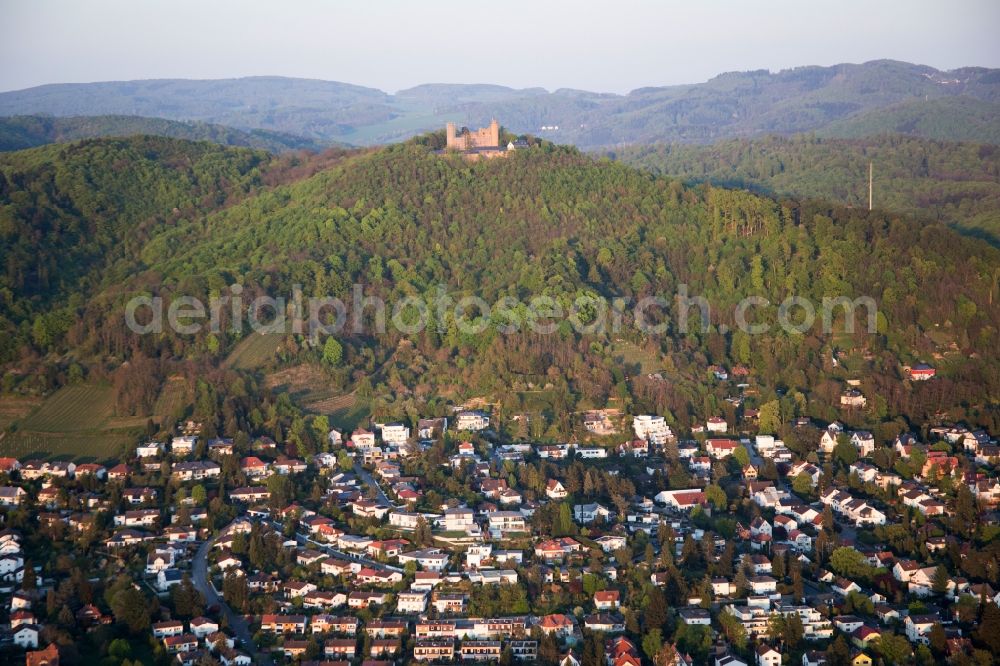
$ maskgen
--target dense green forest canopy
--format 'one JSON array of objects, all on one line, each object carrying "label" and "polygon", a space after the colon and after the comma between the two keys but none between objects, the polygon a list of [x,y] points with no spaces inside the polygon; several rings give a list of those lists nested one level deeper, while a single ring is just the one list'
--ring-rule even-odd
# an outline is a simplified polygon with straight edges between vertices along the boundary
[{"label": "dense green forest canopy", "polygon": [[136,137],[84,141],[67,145],[58,144],[0,155],[0,243],[5,269],[0,281],[0,300],[4,316],[23,323],[38,315],[70,321],[72,316],[48,310],[51,304],[80,303],[103,288],[128,282],[138,265],[135,260],[145,243],[185,219],[201,219],[210,212],[279,181],[299,179],[346,153],[335,148],[321,154],[276,156],[260,151],[157,137]]},{"label": "dense green forest canopy", "polygon": [[244,131],[220,125],[201,122],[186,122],[148,117],[116,115],[74,117],[30,116],[0,117],[0,152],[20,150],[52,143],[62,143],[100,137],[125,137],[139,135],[155,135],[197,141],[201,140],[231,146],[238,146],[274,152],[294,150],[321,150],[329,146],[329,142],[322,142],[285,133],[257,129]]},{"label": "dense green forest canopy", "polygon": [[994,145],[946,142],[895,135],[872,136],[861,139],[828,139],[806,135],[786,138],[774,136],[755,140],[730,140],[707,146],[683,144],[624,147],[609,154],[615,159],[662,175],[773,194],[820,199],[857,208],[867,208],[869,162],[874,166],[874,204],[879,208],[942,222],[972,232],[981,232],[995,240],[1000,239],[1000,153]]},{"label": "dense green forest canopy", "polygon": [[[430,313],[434,325],[415,335],[371,330],[338,336],[343,349],[330,381],[375,397],[378,410],[396,414],[421,413],[437,397],[500,396],[518,410],[518,390],[542,386],[551,396],[551,421],[565,423],[574,410],[615,401],[622,407],[663,411],[681,426],[727,408],[724,394],[704,381],[709,364],[746,364],[767,398],[782,399],[782,415],[808,414],[833,420],[845,378],[861,378],[872,407],[847,419],[899,429],[945,415],[996,427],[1000,374],[995,353],[1000,317],[996,306],[999,252],[980,240],[964,238],[943,225],[827,204],[769,198],[744,191],[696,186],[548,144],[518,151],[507,158],[472,164],[432,152],[442,137],[435,135],[373,151],[340,153],[323,164],[286,163],[279,169],[262,153],[166,139],[99,140],[10,154],[0,161],[0,220],[3,226],[2,359],[9,366],[64,362],[66,353],[115,367],[125,359],[187,360],[218,366],[242,337],[234,332],[135,336],[122,326],[123,303],[134,294],[210,297],[240,282],[246,299],[256,294],[290,295],[295,284],[308,294],[348,297],[354,283],[392,303],[407,295],[433,300],[442,284],[455,297],[473,293],[492,303],[504,295],[524,300],[543,293],[568,307],[581,294],[637,299],[654,294],[671,298],[682,284],[713,305],[708,329],[679,330],[674,302],[665,306],[667,333],[650,337],[627,325],[620,333],[579,335],[565,325],[551,335],[501,333],[496,321],[481,334],[462,333],[452,313]],[[784,297],[873,296],[879,305],[877,334],[825,335],[817,325],[802,335],[775,328],[757,337],[734,332],[734,305],[751,294],[771,300],[756,315],[770,322]],[[903,382],[899,364],[938,357],[943,378],[922,387]],[[283,346],[285,362],[322,361],[322,347],[291,333]],[[643,351],[662,372],[650,378],[616,350],[623,345]],[[830,365],[837,351],[851,354],[852,364]]]},{"label": "dense green forest canopy", "polygon": [[248,150],[229,150],[207,143],[185,143],[156,138],[85,141],[67,146],[56,145],[0,156],[0,233],[2,237],[5,273],[2,279],[5,311],[24,312],[37,300],[45,307],[50,296],[79,296],[94,292],[96,280],[127,280],[131,264],[115,270],[121,258],[133,253],[149,233],[155,234],[178,217],[222,204],[229,198],[246,192],[259,178],[259,166],[267,159],[265,154]]}]

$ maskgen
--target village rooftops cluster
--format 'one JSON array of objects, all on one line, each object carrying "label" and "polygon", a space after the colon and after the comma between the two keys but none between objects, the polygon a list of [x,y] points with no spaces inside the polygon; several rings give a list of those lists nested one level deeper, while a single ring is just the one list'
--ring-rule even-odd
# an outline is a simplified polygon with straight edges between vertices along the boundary
[{"label": "village rooftops cluster", "polygon": [[[307,662],[386,664],[402,661],[542,661],[572,665],[595,649],[613,666],[642,666],[650,657],[631,640],[642,635],[651,589],[671,605],[663,609],[688,627],[716,629],[728,640],[707,656],[717,664],[777,666],[788,647],[775,640],[775,621],[791,627],[805,666],[820,662],[840,637],[859,660],[879,655],[877,640],[896,635],[914,650],[944,632],[950,650],[971,651],[967,606],[1000,601],[992,581],[948,564],[943,555],[954,551],[977,563],[973,542],[952,528],[959,514],[990,522],[1000,498],[992,440],[986,433],[949,425],[930,431],[931,442],[906,433],[881,443],[868,431],[849,432],[837,422],[816,429],[808,420],[790,424],[797,430],[815,428],[815,448],[806,457],[771,434],[739,432],[725,418],[708,419],[705,429],[682,438],[664,416],[594,411],[579,416],[595,439],[568,443],[515,441],[498,436],[488,411],[458,410],[446,417],[381,422],[347,431],[331,428],[320,451],[307,453],[269,438],[202,438],[197,427],[179,428],[176,436],[140,444],[128,461],[104,464],[1,459],[0,505],[9,516],[30,506],[38,512],[23,528],[61,539],[66,535],[98,543],[141,588],[168,601],[148,629],[162,651],[184,665],[211,658],[225,664],[254,664],[257,655]],[[0,532],[0,582],[7,584],[12,620],[6,640],[24,651],[43,647],[46,618],[37,616],[42,589],[60,584],[60,574],[47,567],[27,568],[22,530]],[[99,600],[78,609],[76,623],[94,627],[116,622],[116,609]],[[209,585],[221,595],[217,604],[198,603],[196,616],[170,616],[178,597],[209,595]],[[919,520],[919,549],[878,530]],[[248,617],[250,634],[229,625],[219,605],[237,605]],[[675,665],[695,663],[681,638],[664,644]],[[857,455],[850,463],[836,462],[835,452],[846,445]],[[688,578],[677,565],[701,572],[702,579]],[[879,467],[882,460],[904,461],[904,467]],[[746,644],[731,639],[738,626]]]}]

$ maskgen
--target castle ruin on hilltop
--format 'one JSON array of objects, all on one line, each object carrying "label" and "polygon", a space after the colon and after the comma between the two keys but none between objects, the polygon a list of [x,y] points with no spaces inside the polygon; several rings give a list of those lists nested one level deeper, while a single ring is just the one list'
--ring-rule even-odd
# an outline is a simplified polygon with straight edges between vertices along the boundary
[{"label": "castle ruin on hilltop", "polygon": [[503,157],[517,148],[527,147],[527,143],[523,141],[511,142],[505,146],[501,146],[500,139],[500,129],[498,121],[494,117],[488,127],[471,130],[467,127],[457,128],[456,124],[452,122],[447,123],[446,130],[446,151],[460,153],[465,159],[474,161],[483,158]]}]

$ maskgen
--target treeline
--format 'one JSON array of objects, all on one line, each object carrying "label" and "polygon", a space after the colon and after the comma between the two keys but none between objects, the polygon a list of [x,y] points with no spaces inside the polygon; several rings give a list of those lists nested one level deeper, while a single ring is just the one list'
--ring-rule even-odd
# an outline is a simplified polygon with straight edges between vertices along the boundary
[{"label": "treeline", "polygon": [[823,200],[846,206],[867,209],[869,162],[874,164],[874,204],[878,208],[947,223],[962,229],[983,232],[995,241],[1000,237],[1000,148],[991,144],[958,143],[894,135],[869,136],[855,139],[833,139],[804,135],[792,137],[769,137],[751,140],[729,140],[710,145],[665,144],[627,147],[607,154],[620,161],[663,175],[774,194]]}]

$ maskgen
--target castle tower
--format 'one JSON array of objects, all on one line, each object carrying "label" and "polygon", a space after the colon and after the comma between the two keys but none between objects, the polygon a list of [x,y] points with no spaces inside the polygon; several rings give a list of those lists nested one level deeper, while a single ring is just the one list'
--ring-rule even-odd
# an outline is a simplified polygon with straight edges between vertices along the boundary
[{"label": "castle tower", "polygon": [[489,129],[490,131],[490,146],[500,146],[499,133],[499,125],[498,121],[492,117]]},{"label": "castle tower", "polygon": [[448,149],[453,149],[460,150],[461,148],[458,144],[456,133],[456,125],[452,122],[448,122],[446,126],[446,145]]}]

